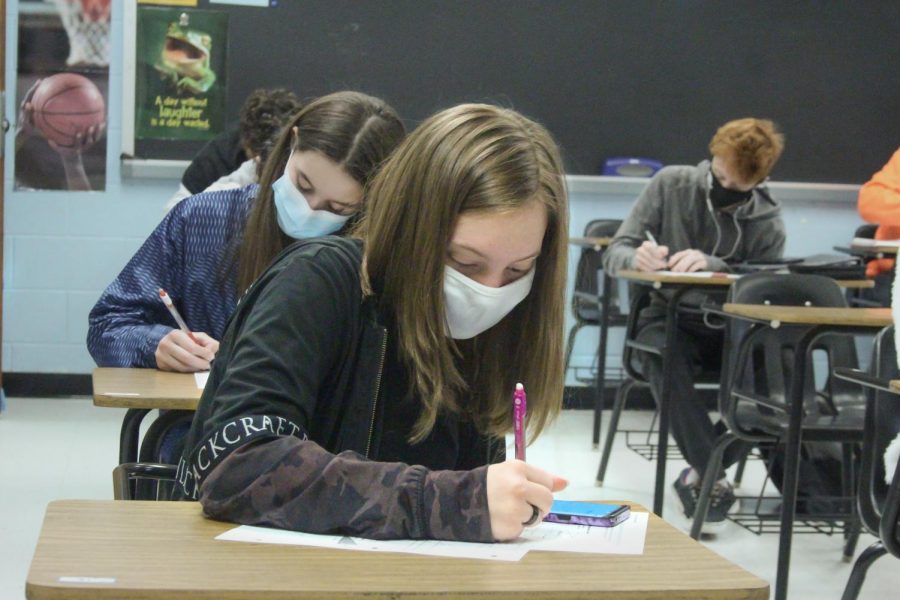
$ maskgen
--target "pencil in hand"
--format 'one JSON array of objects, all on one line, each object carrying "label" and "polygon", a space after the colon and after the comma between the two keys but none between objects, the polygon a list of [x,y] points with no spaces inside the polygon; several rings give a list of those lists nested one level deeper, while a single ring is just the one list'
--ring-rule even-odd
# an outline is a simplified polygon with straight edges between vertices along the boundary
[{"label": "pencil in hand", "polygon": [[181,331],[183,331],[196,344],[201,345],[200,343],[190,330],[165,290],[159,287],[159,296],[162,301],[176,322]]}]

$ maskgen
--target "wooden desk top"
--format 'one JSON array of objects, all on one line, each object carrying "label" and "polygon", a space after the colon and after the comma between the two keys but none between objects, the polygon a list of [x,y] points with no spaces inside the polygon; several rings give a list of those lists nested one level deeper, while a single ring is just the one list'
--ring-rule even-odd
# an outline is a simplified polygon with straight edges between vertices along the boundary
[{"label": "wooden desk top", "polygon": [[737,304],[727,303],[723,305],[723,312],[739,316],[781,324],[856,326],[882,328],[892,324],[891,308],[834,308],[791,306]]},{"label": "wooden desk top", "polygon": [[714,276],[705,276],[689,273],[651,272],[632,270],[621,270],[616,275],[616,277],[629,280],[647,282],[651,283],[657,288],[667,284],[706,286],[729,286],[738,278],[735,276],[731,276],[724,274],[717,274]]},{"label": "wooden desk top", "polygon": [[874,288],[875,284],[874,280],[868,279],[858,279],[854,280],[834,280],[841,287],[847,289],[869,289]]},{"label": "wooden desk top", "polygon": [[[218,541],[214,537],[235,525],[203,519],[198,503],[162,502],[64,500],[49,504],[26,583],[27,598],[247,598],[364,597],[368,599],[445,596],[452,598],[595,598],[768,599],[768,583],[731,563],[651,514],[644,556],[530,552],[519,562],[486,561]],[[61,577],[93,578],[81,583],[60,582]]]},{"label": "wooden desk top", "polygon": [[598,250],[609,246],[613,238],[611,237],[573,237],[569,239],[569,243],[573,245],[584,247],[593,248]]},{"label": "wooden desk top", "polygon": [[[718,273],[713,276],[691,274],[693,273],[649,272],[633,270],[622,270],[617,273],[616,277],[629,280],[650,283],[657,289],[665,285],[720,286],[731,286],[741,275]],[[856,280],[834,280],[840,287],[851,289],[866,289],[874,287],[874,281],[866,279]]]},{"label": "wooden desk top", "polygon": [[198,388],[193,374],[166,372],[155,369],[131,368],[96,368],[92,374],[93,394],[93,405],[103,407],[155,409],[196,410],[202,391]]}]

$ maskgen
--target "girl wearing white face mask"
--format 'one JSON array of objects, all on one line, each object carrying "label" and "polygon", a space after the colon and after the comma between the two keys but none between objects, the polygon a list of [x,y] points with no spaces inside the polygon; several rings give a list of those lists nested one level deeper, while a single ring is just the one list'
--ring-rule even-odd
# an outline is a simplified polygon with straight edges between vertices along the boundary
[{"label": "girl wearing white face mask", "polygon": [[314,532],[335,532],[379,538],[404,537],[487,541],[512,539],[547,512],[554,496],[567,482],[537,466],[517,461],[502,462],[504,434],[512,429],[512,394],[518,380],[528,388],[529,426],[533,438],[560,410],[563,386],[562,341],[568,215],[562,168],[554,142],[543,128],[512,111],[484,105],[462,105],[429,118],[398,147],[372,182],[361,222],[350,239],[331,238],[301,242],[282,253],[247,292],[228,328],[196,415],[177,471],[176,498],[200,500],[207,515],[220,519]]},{"label": "girl wearing white face mask", "polygon": [[[404,136],[403,126],[394,111],[381,100],[355,92],[339,92],[312,101],[292,117],[274,143],[258,183],[244,188],[199,194],[179,203],[161,222],[113,283],[106,289],[90,313],[87,346],[99,367],[151,367],[175,371],[207,370],[239,296],[282,249],[301,238],[341,233],[348,220],[357,214],[363,199],[363,189],[379,165]],[[159,299],[158,288],[164,288],[175,303],[195,339],[182,332]]]}]

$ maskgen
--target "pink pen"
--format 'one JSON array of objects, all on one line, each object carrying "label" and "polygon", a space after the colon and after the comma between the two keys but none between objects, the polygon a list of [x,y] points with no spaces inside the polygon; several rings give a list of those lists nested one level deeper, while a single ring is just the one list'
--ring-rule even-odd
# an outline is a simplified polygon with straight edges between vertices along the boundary
[{"label": "pink pen", "polygon": [[515,390],[513,402],[514,429],[515,449],[515,459],[525,461],[525,420],[527,409],[527,405],[526,394],[522,383],[517,383]]},{"label": "pink pen", "polygon": [[181,330],[188,335],[193,342],[199,344],[199,342],[187,326],[180,314],[165,290],[161,288],[159,290],[159,295],[162,301],[173,317]]}]

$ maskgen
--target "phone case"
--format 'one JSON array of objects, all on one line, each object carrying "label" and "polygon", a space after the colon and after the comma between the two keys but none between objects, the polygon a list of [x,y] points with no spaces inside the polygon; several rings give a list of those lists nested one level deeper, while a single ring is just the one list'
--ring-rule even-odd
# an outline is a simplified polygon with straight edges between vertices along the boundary
[{"label": "phone case", "polygon": [[624,510],[617,510],[605,515],[598,515],[576,514],[561,511],[548,513],[543,520],[547,522],[604,527],[613,527],[627,520],[630,516],[630,508],[623,505]]}]

